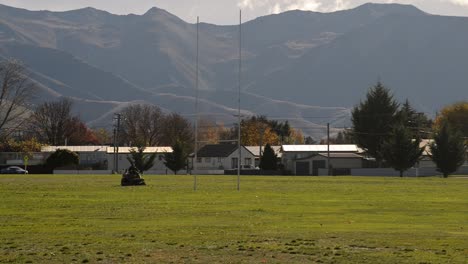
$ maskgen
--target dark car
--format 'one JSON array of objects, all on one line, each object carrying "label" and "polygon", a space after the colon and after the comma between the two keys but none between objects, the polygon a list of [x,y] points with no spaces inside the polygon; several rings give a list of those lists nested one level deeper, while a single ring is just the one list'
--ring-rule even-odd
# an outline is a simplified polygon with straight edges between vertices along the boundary
[{"label": "dark car", "polygon": [[0,173],[3,174],[28,174],[28,171],[16,166],[11,166],[0,170]]}]

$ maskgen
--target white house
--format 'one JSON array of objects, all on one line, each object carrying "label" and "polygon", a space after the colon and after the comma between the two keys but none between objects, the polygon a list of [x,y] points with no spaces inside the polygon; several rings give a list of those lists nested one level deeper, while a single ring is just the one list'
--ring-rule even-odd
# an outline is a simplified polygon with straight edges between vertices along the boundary
[{"label": "white house", "polygon": [[[328,145],[282,145],[282,162],[287,170],[296,175],[321,175],[328,167]],[[343,171],[344,174],[349,174],[348,170],[355,168],[362,168],[364,160],[363,153],[364,151],[356,145],[330,145],[330,166],[336,171]]]},{"label": "white house", "polygon": [[[206,145],[201,148],[197,153],[197,159],[194,164],[194,169],[198,171],[201,170],[225,170],[236,169],[238,166],[238,161],[239,155],[238,146],[235,144],[220,144],[216,145]],[[255,162],[255,155],[251,152],[245,147],[241,145],[241,168],[254,168]]]}]

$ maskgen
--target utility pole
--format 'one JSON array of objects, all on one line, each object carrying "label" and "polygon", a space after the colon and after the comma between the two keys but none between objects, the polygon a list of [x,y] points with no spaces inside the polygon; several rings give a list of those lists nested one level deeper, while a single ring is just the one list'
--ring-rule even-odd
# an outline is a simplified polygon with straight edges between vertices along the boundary
[{"label": "utility pole", "polygon": [[242,59],[242,10],[240,10],[239,15],[239,62],[238,91],[238,161],[237,182],[237,190],[240,191],[240,184],[241,162],[241,109],[241,81]]},{"label": "utility pole", "polygon": [[330,155],[330,123],[327,123],[327,160],[328,172],[328,176],[331,176],[331,172]]},{"label": "utility pole", "polygon": [[197,40],[196,47],[196,102],[195,106],[196,110],[195,131],[195,148],[194,153],[195,153],[193,165],[194,174],[194,191],[198,190],[197,189],[197,175],[196,175],[198,155],[198,137],[199,115],[199,17],[197,17],[197,31],[196,42]]},{"label": "utility pole", "polygon": [[113,169],[114,173],[116,173],[115,168],[116,170],[116,161],[117,157],[116,146],[116,129],[114,125],[113,134]]},{"label": "utility pole", "polygon": [[265,129],[265,124],[261,123],[260,125],[260,129],[259,134],[260,132],[259,139],[259,165],[262,157],[262,155],[263,139],[266,128]]},{"label": "utility pole", "polygon": [[114,120],[116,121],[116,125],[114,129],[114,159],[115,165],[114,163],[115,172],[118,173],[119,169],[118,159],[119,151],[119,134],[121,122],[121,114],[117,113],[115,114],[114,115]]}]

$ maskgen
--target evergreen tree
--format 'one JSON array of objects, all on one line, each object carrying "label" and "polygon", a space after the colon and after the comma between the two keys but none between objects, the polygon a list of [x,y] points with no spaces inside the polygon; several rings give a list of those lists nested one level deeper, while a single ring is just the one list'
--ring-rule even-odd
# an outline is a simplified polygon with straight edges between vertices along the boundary
[{"label": "evergreen tree", "polygon": [[304,138],[304,142],[306,145],[310,145],[317,144],[317,141],[315,139],[310,136]]},{"label": "evergreen tree", "polygon": [[356,143],[367,151],[370,155],[374,157],[379,165],[380,166],[383,159],[382,147],[385,140],[388,136],[390,132],[398,121],[397,114],[399,106],[390,93],[389,89],[383,86],[379,81],[375,86],[370,89],[366,96],[366,100],[354,108],[352,112],[353,136]]},{"label": "evergreen tree", "polygon": [[432,121],[423,113],[418,112],[413,108],[407,99],[398,113],[398,118],[400,123],[404,126],[410,128],[414,138],[415,137],[419,137],[423,134],[427,134],[431,129],[432,125]]},{"label": "evergreen tree", "polygon": [[413,135],[409,129],[403,126],[399,126],[392,130],[392,134],[387,141],[383,144],[384,157],[388,164],[396,170],[400,172],[400,177],[403,177],[403,173],[414,165],[419,159],[424,151],[424,147],[421,149],[420,144],[421,140],[418,138],[413,140]]},{"label": "evergreen tree", "polygon": [[55,168],[67,166],[72,165],[78,165],[79,163],[79,155],[76,153],[69,150],[63,149],[59,149],[52,153],[46,160],[46,165],[51,168],[55,169]]},{"label": "evergreen tree", "polygon": [[176,141],[176,142],[172,147],[174,152],[170,153],[166,153],[165,156],[165,161],[164,163],[166,166],[168,168],[176,174],[177,174],[177,172],[185,167],[188,155],[186,148],[181,141]]},{"label": "evergreen tree", "polygon": [[272,147],[268,144],[267,144],[264,149],[264,151],[260,161],[260,163],[259,165],[262,170],[277,170],[277,156]]},{"label": "evergreen tree", "polygon": [[462,166],[465,161],[466,155],[466,147],[464,143],[464,139],[459,131],[452,128],[448,122],[443,122],[441,128],[435,133],[434,140],[430,147],[432,155],[432,159],[436,164],[439,172],[443,173],[444,177],[447,178],[449,174],[456,172],[460,166]]},{"label": "evergreen tree", "polygon": [[126,158],[127,159],[133,167],[137,168],[139,172],[143,174],[143,172],[148,170],[152,168],[154,165],[155,160],[157,156],[157,153],[147,154],[144,153],[145,147],[139,146],[136,150],[132,148],[130,151],[131,156]]}]

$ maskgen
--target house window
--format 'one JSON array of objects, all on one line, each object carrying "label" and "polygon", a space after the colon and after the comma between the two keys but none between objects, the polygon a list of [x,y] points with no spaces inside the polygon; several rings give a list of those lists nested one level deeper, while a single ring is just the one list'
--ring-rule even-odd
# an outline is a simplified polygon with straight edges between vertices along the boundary
[{"label": "house window", "polygon": [[252,165],[252,159],[250,158],[245,158],[245,165]]},{"label": "house window", "polygon": [[202,158],[197,158],[197,163],[202,163]]},{"label": "house window", "polygon": [[235,169],[238,168],[238,158],[232,158],[231,161],[231,168]]},{"label": "house window", "polygon": [[211,158],[205,158],[205,162],[208,163],[212,162],[211,161]]},{"label": "house window", "polygon": [[223,162],[223,158],[218,158],[218,163],[222,163]]}]

